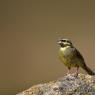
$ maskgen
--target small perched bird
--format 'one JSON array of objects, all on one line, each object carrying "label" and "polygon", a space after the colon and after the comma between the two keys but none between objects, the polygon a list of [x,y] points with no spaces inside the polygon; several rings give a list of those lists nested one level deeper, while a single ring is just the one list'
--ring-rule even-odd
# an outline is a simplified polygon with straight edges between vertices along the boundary
[{"label": "small perched bird", "polygon": [[71,67],[76,67],[77,68],[76,73],[78,76],[78,71],[79,67],[83,68],[89,75],[95,75],[95,73],[86,65],[83,57],[77,49],[73,46],[72,42],[68,39],[60,39],[58,42],[58,43],[60,46],[59,53],[59,57],[62,62],[66,65],[68,69],[68,74],[70,71]]}]

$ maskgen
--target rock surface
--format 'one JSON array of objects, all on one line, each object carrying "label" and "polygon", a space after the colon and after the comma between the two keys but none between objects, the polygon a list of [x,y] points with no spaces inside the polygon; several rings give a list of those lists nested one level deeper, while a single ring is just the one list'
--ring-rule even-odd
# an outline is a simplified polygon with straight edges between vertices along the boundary
[{"label": "rock surface", "polygon": [[65,76],[62,78],[58,79],[58,80],[47,83],[40,84],[33,86],[30,88],[16,95],[95,95],[95,76],[86,75],[84,74],[80,74],[77,76],[74,74],[70,74],[66,76]]}]

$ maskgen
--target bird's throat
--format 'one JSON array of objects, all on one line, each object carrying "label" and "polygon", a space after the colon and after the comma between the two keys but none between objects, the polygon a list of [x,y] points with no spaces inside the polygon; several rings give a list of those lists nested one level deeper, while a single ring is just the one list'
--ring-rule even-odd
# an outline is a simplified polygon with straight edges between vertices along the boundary
[{"label": "bird's throat", "polygon": [[65,46],[67,47],[61,47],[60,50],[61,51],[63,52],[67,50],[70,46]]}]

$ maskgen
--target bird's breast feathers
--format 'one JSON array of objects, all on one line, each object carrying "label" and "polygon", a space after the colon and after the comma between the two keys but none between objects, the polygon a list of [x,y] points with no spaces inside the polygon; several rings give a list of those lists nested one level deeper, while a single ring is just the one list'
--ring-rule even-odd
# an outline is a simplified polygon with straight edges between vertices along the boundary
[{"label": "bird's breast feathers", "polygon": [[68,47],[60,48],[59,52],[61,55],[62,56],[67,57],[72,56],[73,52],[72,48],[70,46],[66,46]]},{"label": "bird's breast feathers", "polygon": [[62,48],[60,48],[59,53],[59,57],[62,62],[66,65],[68,66],[72,64],[73,66],[74,64],[72,63],[76,63],[72,61],[76,61],[74,60],[76,59],[72,60],[74,57],[73,49],[69,46],[66,47]]}]

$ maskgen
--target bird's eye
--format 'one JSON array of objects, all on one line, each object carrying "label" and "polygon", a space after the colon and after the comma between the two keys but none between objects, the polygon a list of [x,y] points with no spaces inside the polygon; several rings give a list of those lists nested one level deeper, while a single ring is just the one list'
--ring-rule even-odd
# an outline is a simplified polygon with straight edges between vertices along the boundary
[{"label": "bird's eye", "polygon": [[66,40],[61,40],[62,42],[66,42]]},{"label": "bird's eye", "polygon": [[69,43],[71,42],[67,40],[68,44]]}]

